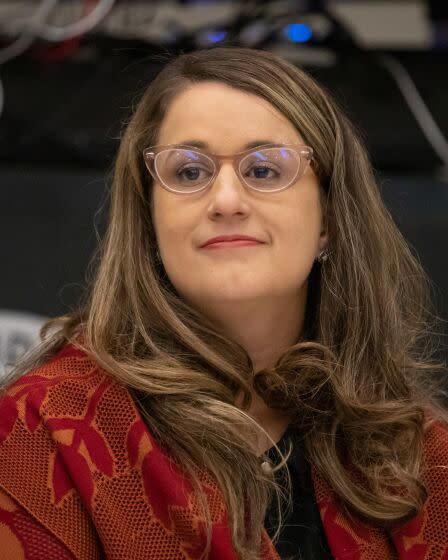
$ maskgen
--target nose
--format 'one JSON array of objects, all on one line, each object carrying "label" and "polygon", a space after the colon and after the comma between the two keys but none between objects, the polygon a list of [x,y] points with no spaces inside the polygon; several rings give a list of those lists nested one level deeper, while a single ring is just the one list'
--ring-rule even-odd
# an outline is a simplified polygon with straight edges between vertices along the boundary
[{"label": "nose", "polygon": [[244,215],[248,213],[249,209],[248,198],[248,194],[245,187],[241,182],[231,162],[227,162],[222,164],[221,168],[212,184],[209,188],[209,195],[210,199],[209,210],[209,215],[230,215],[239,214]]}]

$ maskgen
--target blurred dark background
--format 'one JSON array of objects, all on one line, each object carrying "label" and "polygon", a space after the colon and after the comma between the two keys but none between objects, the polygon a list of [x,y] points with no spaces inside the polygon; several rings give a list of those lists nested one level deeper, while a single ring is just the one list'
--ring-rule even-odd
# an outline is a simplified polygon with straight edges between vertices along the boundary
[{"label": "blurred dark background", "polygon": [[107,179],[118,144],[119,133],[146,85],[172,55],[220,44],[269,49],[307,70],[333,93],[357,125],[370,151],[385,203],[432,281],[434,303],[441,318],[448,321],[448,2],[427,0],[237,1],[43,0],[0,0],[0,248],[2,271],[0,278],[0,365],[15,359],[31,342],[44,318],[70,312],[84,291],[87,266],[103,230],[107,206]]}]

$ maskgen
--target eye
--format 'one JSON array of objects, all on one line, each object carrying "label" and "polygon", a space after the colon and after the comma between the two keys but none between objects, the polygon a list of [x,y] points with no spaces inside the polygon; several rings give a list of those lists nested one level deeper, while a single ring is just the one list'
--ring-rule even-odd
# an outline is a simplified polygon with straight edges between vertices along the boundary
[{"label": "eye", "polygon": [[184,167],[177,172],[177,175],[181,177],[187,177],[188,182],[189,181],[195,181],[199,179],[200,170],[201,171],[207,171],[197,166],[190,166],[188,167]]},{"label": "eye", "polygon": [[258,165],[251,168],[250,167],[249,173],[245,173],[247,174],[245,175],[250,177],[250,172],[254,170],[256,171],[254,177],[252,178],[258,179],[273,178],[273,176],[268,176],[269,172],[270,172],[274,173],[274,177],[278,177],[278,172],[273,169],[273,168],[266,165]]}]

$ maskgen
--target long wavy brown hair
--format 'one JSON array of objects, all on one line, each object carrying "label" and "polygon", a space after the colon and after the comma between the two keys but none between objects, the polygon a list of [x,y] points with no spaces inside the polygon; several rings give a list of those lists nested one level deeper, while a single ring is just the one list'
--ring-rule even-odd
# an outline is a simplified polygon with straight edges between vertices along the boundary
[{"label": "long wavy brown hair", "polygon": [[[443,380],[447,365],[433,356],[441,345],[433,330],[434,318],[430,281],[383,204],[367,153],[357,132],[332,97],[305,72],[269,51],[235,47],[216,47],[188,53],[169,59],[139,101],[124,129],[113,170],[108,228],[100,247],[91,286],[79,310],[50,321],[42,331],[43,340],[37,352],[21,362],[13,375],[17,375],[45,361],[68,341],[80,345],[107,372],[128,386],[155,436],[190,474],[200,496],[209,528],[208,505],[200,490],[197,467],[211,471],[221,487],[227,503],[232,538],[237,555],[245,560],[258,559],[261,533],[268,504],[276,496],[279,512],[288,508],[289,484],[283,485],[277,476],[264,473],[247,435],[267,434],[247,412],[251,402],[251,384],[269,406],[292,412],[293,425],[303,438],[307,458],[334,490],[346,510],[377,526],[392,526],[413,516],[422,506],[427,495],[420,477],[425,429],[433,418],[448,422],[448,415],[443,402]],[[157,245],[151,217],[152,181],[142,158],[142,149],[158,143],[158,132],[170,103],[185,87],[205,80],[214,80],[264,98],[291,121],[315,154],[315,168],[324,192],[324,218],[329,237],[330,259],[323,263],[315,262],[310,274],[305,327],[296,343],[284,352],[273,367],[255,372],[246,350],[220,333],[209,321],[179,296],[156,256]],[[241,390],[245,396],[243,406],[235,406],[235,397]],[[287,471],[284,456],[280,454],[279,473]],[[282,524],[280,515],[274,543]]]}]

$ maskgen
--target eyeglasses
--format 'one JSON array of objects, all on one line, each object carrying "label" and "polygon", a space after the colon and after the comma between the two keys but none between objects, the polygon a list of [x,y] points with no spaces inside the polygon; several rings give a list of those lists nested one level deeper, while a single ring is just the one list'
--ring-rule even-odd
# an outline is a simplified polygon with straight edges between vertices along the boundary
[{"label": "eyeglasses", "polygon": [[146,166],[153,178],[169,191],[184,194],[199,192],[211,185],[217,176],[224,160],[232,160],[234,168],[241,182],[249,188],[261,192],[275,192],[284,190],[300,178],[313,158],[313,149],[308,146],[292,144],[281,145],[266,144],[261,146],[231,155],[218,155],[208,153],[201,149],[185,145],[172,145],[148,147],[143,152],[143,156]]}]

